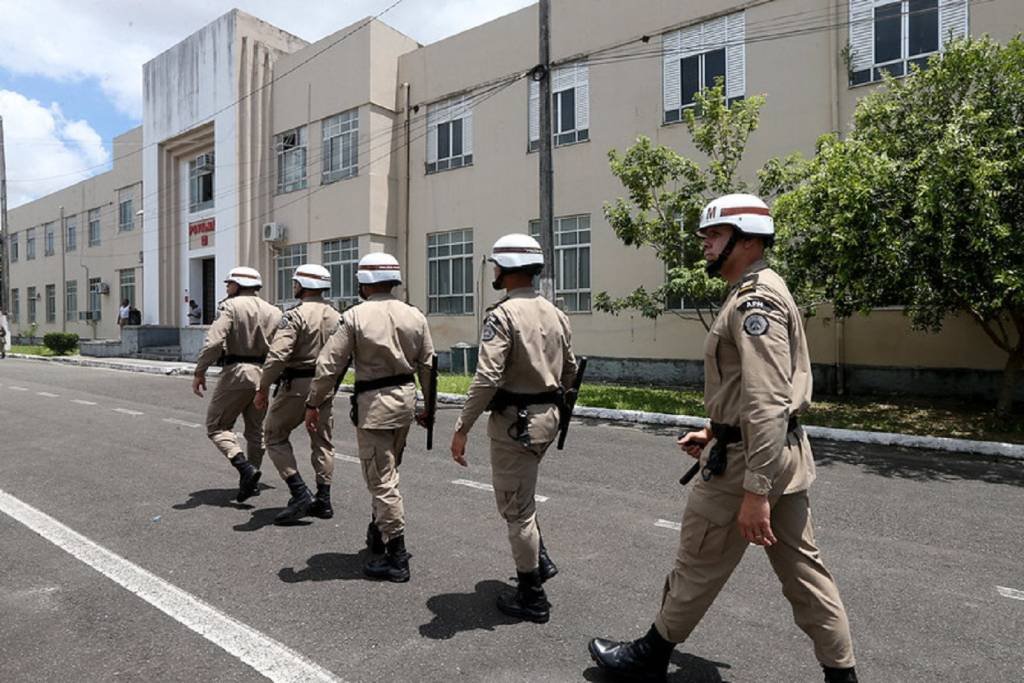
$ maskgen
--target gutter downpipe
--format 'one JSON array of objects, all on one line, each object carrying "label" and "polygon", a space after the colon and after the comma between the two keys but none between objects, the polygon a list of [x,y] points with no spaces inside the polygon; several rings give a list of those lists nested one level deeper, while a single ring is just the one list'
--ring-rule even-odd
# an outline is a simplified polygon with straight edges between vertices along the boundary
[{"label": "gutter downpipe", "polygon": [[[411,191],[410,187],[411,177],[411,142],[410,138],[411,132],[411,86],[409,82],[404,82],[402,86],[404,90],[404,119],[403,123],[405,140],[404,207],[403,225],[404,239],[404,260],[407,273],[410,261],[409,255],[410,239],[410,220],[411,212],[410,205]],[[410,292],[410,287],[404,286],[404,301],[409,304]]]}]

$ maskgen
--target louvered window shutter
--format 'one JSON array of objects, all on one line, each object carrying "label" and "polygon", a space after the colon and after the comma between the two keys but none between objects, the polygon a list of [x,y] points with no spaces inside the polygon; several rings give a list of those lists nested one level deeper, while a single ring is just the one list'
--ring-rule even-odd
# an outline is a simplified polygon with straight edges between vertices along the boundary
[{"label": "louvered window shutter", "polygon": [[675,111],[681,107],[681,86],[680,63],[680,31],[674,31],[663,35],[663,111]]},{"label": "louvered window shutter", "polygon": [[539,139],[539,83],[531,79],[528,82],[528,134],[530,143]]},{"label": "louvered window shutter", "polygon": [[741,12],[727,16],[726,77],[726,94],[727,98],[741,97],[745,95],[745,13]]},{"label": "louvered window shutter", "polygon": [[437,159],[437,126],[439,123],[439,105],[432,105],[428,111],[427,120],[427,163],[436,163]]},{"label": "louvered window shutter", "polygon": [[939,13],[940,44],[943,50],[950,41],[965,37],[968,32],[968,0],[940,0]]},{"label": "louvered window shutter", "polygon": [[849,36],[851,56],[850,70],[856,72],[872,68],[874,63],[873,46],[874,35],[873,24],[873,0],[849,0]]},{"label": "louvered window shutter", "polygon": [[459,111],[461,112],[462,122],[463,155],[473,155],[473,112],[469,107],[467,98],[463,97],[460,104]]},{"label": "louvered window shutter", "polygon": [[589,129],[589,72],[588,65],[584,63],[579,63],[576,67],[576,86],[575,100],[576,114],[576,130],[582,130]]}]

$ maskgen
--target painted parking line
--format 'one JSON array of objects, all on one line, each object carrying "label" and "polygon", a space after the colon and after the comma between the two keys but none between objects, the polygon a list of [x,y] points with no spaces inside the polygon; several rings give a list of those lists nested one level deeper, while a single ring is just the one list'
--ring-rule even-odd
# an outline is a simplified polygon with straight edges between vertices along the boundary
[{"label": "painted parking line", "polygon": [[174,418],[163,418],[163,421],[167,423],[186,427],[193,428],[199,428],[201,425],[197,423],[193,423],[181,420]]},{"label": "painted parking line", "polygon": [[28,391],[28,389],[23,387],[12,385],[8,387],[10,390],[17,391]]},{"label": "painted parking line", "polygon": [[59,395],[47,392],[36,392],[39,396],[55,398],[60,396]]},{"label": "painted parking line", "polygon": [[996,590],[1001,596],[1012,599],[1024,601],[1024,591],[1023,591],[1001,586],[996,586]]},{"label": "painted parking line", "polygon": [[344,683],[340,678],[292,649],[222,612],[195,596],[167,582],[141,567],[99,545],[37,509],[0,490],[0,512],[4,513],[71,555],[221,648],[272,681],[284,683],[299,683],[305,681]]},{"label": "painted parking line", "polygon": [[663,519],[658,519],[654,524],[654,526],[661,528],[669,529],[679,531],[681,528],[681,523],[671,521]]},{"label": "painted parking line", "polygon": [[[483,483],[470,480],[458,479],[451,481],[452,484],[464,486],[475,489],[493,492],[494,488],[491,484]],[[546,502],[550,497],[535,494],[535,502]]]},{"label": "painted parking line", "polygon": [[136,411],[128,409],[122,408],[114,408],[112,411],[124,414],[134,416],[140,416],[145,414],[144,412]]},{"label": "painted parking line", "polygon": [[72,399],[71,402],[76,404],[94,406],[98,404],[92,401],[77,399]]}]

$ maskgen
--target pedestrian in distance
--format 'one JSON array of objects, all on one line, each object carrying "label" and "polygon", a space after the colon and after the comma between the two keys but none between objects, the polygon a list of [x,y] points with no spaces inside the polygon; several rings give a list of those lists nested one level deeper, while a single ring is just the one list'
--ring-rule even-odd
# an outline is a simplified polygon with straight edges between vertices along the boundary
[{"label": "pedestrian in distance", "polygon": [[119,334],[119,338],[123,337],[123,329],[125,325],[129,324],[129,320],[131,313],[131,307],[129,299],[123,299],[119,308],[117,322]]},{"label": "pedestrian in distance", "polygon": [[361,303],[344,310],[337,330],[327,343],[317,360],[315,376],[307,398],[306,423],[310,431],[317,429],[325,417],[323,411],[351,363],[356,373],[350,416],[356,429],[358,452],[364,480],[371,497],[371,520],[368,526],[366,540],[370,553],[363,572],[370,578],[404,583],[410,579],[409,556],[405,543],[405,511],[399,485],[399,470],[412,420],[427,421],[425,411],[416,414],[416,375],[425,394],[429,384],[434,351],[426,317],[416,308],[398,299],[391,291],[402,282],[399,262],[386,252],[365,255],[358,263],[357,273]]},{"label": "pedestrian in distance", "polygon": [[10,329],[8,319],[5,312],[0,308],[0,358],[5,359],[7,354],[10,350],[12,342]]},{"label": "pedestrian in distance", "polygon": [[482,329],[477,368],[451,442],[451,456],[460,466],[468,466],[466,447],[469,432],[484,410],[490,410],[487,432],[489,437],[492,478],[498,511],[505,520],[517,574],[517,590],[499,595],[496,607],[506,615],[542,624],[550,619],[550,605],[542,584],[555,575],[558,569],[549,557],[537,523],[535,496],[540,463],[559,431],[561,395],[572,385],[578,369],[571,345],[571,330],[567,316],[536,290],[532,282],[544,267],[543,251],[535,239],[524,234],[509,234],[496,241],[488,258],[494,265],[494,288],[506,294],[489,312]]},{"label": "pedestrian in distance", "polygon": [[187,312],[187,316],[189,325],[200,325],[202,322],[202,310],[195,300],[190,298],[189,301],[189,306]]},{"label": "pedestrian in distance", "polygon": [[316,430],[309,432],[312,465],[315,473],[317,489],[315,498],[310,492],[298,471],[290,436],[295,429],[304,423],[306,399],[315,373],[317,357],[329,338],[337,329],[340,315],[324,294],[331,288],[331,273],[320,264],[304,264],[297,268],[292,279],[293,295],[299,302],[284,313],[267,355],[254,403],[258,410],[267,410],[270,385],[275,385],[274,394],[264,424],[264,439],[267,453],[290,490],[291,495],[286,507],[273,521],[277,524],[290,524],[309,514],[322,519],[334,517],[330,491],[334,467],[331,437],[333,425],[332,409],[333,393],[325,398],[320,407],[320,419]]},{"label": "pedestrian in distance", "polygon": [[[236,500],[242,502],[259,493],[260,469],[264,453],[262,426],[265,412],[253,404],[260,381],[261,370],[274,335],[282,317],[281,311],[257,296],[263,282],[259,272],[250,267],[236,267],[230,271],[225,281],[228,296],[219,306],[220,315],[208,330],[203,347],[197,357],[192,387],[195,394],[202,397],[206,386],[206,372],[211,365],[219,362],[223,366],[208,406],[206,421],[207,435],[217,448],[239,472],[239,487]],[[246,448],[244,454],[233,430],[238,416],[243,417]]]},{"label": "pedestrian in distance", "polygon": [[731,287],[705,341],[705,405],[711,424],[679,438],[680,449],[699,460],[692,473],[702,472],[687,499],[675,564],[665,581],[660,610],[646,635],[629,643],[593,638],[588,649],[599,667],[620,680],[664,681],[673,648],[689,637],[751,544],[763,547],[793,611],[796,624],[810,637],[827,683],[855,683],[857,679],[849,622],[835,582],[825,565],[814,540],[808,490],[816,475],[810,445],[797,417],[809,408],[812,394],[811,368],[801,314],[783,279],[764,261],[764,251],[774,243],[774,225],[767,205],[754,195],[732,194],[715,199],[703,209],[697,233],[702,239],[708,273],[726,279]]}]

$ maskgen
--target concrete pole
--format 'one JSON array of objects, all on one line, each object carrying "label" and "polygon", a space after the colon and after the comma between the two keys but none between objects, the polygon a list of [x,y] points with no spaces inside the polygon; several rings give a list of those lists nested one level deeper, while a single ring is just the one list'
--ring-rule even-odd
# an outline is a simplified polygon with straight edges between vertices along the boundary
[{"label": "concrete pole", "polygon": [[551,301],[555,300],[555,291],[554,270],[555,266],[553,222],[553,176],[551,114],[552,99],[550,61],[550,0],[539,0],[539,62],[540,66],[539,97],[539,203],[540,243],[543,251],[545,266],[540,278],[541,293]]},{"label": "concrete pole", "polygon": [[7,242],[9,235],[7,217],[7,201],[4,128],[3,127],[3,117],[0,115],[0,310],[8,313],[9,279],[9,256],[7,246]]}]

